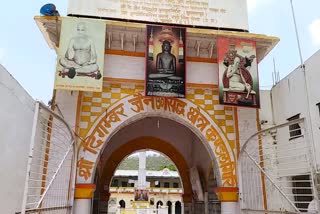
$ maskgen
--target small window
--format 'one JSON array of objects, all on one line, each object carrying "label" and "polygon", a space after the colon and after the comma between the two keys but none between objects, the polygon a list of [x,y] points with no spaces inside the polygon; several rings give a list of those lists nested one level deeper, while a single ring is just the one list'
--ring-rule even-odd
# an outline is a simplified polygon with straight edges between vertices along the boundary
[{"label": "small window", "polygon": [[173,188],[179,188],[179,183],[175,182],[173,184]]},{"label": "small window", "polygon": [[112,187],[118,187],[118,180],[116,179],[114,179],[112,183]]},{"label": "small window", "polygon": [[160,187],[160,182],[159,181],[155,181],[155,187],[161,188]]},{"label": "small window", "polygon": [[165,182],[164,184],[164,188],[169,188],[170,186],[169,182]]},{"label": "small window", "polygon": [[318,108],[319,112],[320,115],[320,102],[316,104]]},{"label": "small window", "polygon": [[121,183],[121,187],[127,187],[127,182],[126,181],[122,181]]},{"label": "small window", "polygon": [[[288,140],[291,140],[302,136],[301,128],[299,124],[300,123],[296,123],[289,125],[289,129],[290,139]],[[287,119],[288,121],[292,121],[300,118],[300,114],[298,114],[294,116]]]}]

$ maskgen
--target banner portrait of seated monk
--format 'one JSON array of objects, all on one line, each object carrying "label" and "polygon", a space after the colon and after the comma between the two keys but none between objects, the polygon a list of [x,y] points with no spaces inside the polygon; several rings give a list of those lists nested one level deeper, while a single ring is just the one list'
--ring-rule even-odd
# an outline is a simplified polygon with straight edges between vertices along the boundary
[{"label": "banner portrait of seated monk", "polygon": [[147,25],[147,33],[146,74],[146,96],[180,97],[183,98],[185,97],[185,42],[186,28],[181,28],[166,26],[157,26]]},{"label": "banner portrait of seated monk", "polygon": [[220,104],[242,106],[260,108],[258,71],[258,67],[256,57],[256,45],[255,41],[236,39],[219,37],[217,41],[218,50],[219,82],[219,96]]},{"label": "banner portrait of seated monk", "polygon": [[105,41],[106,27],[105,22],[98,20],[92,20],[80,18],[63,18],[61,30],[56,72],[55,85],[55,89],[75,90],[84,91],[102,91],[102,84],[104,64]]}]

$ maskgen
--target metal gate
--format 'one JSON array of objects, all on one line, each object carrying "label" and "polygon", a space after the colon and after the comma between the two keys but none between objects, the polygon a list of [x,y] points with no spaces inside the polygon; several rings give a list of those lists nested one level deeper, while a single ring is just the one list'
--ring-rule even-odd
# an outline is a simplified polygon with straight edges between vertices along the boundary
[{"label": "metal gate", "polygon": [[316,174],[314,168],[313,152],[312,145],[308,139],[306,124],[304,119],[299,119],[258,132],[252,136],[243,144],[238,161],[238,167],[240,199],[241,213],[319,213],[319,205],[318,194],[316,186]]},{"label": "metal gate", "polygon": [[72,213],[73,199],[75,182],[76,162],[76,146],[74,140],[73,132],[63,118],[58,115],[49,109],[43,103],[36,102],[29,156],[22,209],[21,213],[38,213],[45,214],[49,213],[60,214],[67,214]]}]

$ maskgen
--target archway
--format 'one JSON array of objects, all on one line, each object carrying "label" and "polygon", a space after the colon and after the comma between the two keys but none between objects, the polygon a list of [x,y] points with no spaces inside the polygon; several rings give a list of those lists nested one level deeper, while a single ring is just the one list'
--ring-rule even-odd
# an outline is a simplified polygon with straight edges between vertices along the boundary
[{"label": "archway", "polygon": [[168,208],[168,214],[172,214],[172,202],[171,201],[167,201],[167,204],[166,204]]},{"label": "archway", "polygon": [[125,208],[126,206],[126,204],[124,200],[120,200],[119,202],[120,208]]},{"label": "archway", "polygon": [[157,204],[156,208],[158,209],[159,208],[162,206],[163,206],[163,202],[162,201],[158,201]]},{"label": "archway", "polygon": [[[179,123],[193,132],[200,140],[207,149],[212,161],[215,161],[215,168],[218,179],[219,186],[233,187],[237,186],[235,170],[235,156],[233,151],[230,146],[226,137],[227,133],[222,130],[205,110],[188,100],[175,98],[144,97],[139,93],[125,97],[115,104],[109,109],[98,117],[95,121],[87,135],[85,141],[81,142],[81,146],[79,150],[79,157],[77,183],[92,183],[94,171],[97,167],[100,154],[103,151],[110,140],[120,130],[128,125],[144,118],[153,117],[168,118]],[[81,167],[88,163],[90,166]]]},{"label": "archway", "polygon": [[[175,148],[169,143],[163,140],[153,137],[147,136],[137,138],[127,143],[115,150],[105,162],[106,163],[114,163],[112,164],[105,164],[102,170],[102,175],[100,179],[104,182],[101,184],[100,189],[104,188],[107,191],[106,187],[108,186],[115,171],[120,162],[127,156],[132,153],[139,150],[145,149],[149,149],[161,152],[170,158],[176,166],[181,178],[181,182],[183,186],[184,192],[184,197],[187,202],[192,195],[192,189],[188,173],[186,170],[188,167],[186,162],[183,156],[179,152],[176,148]],[[154,142],[151,145],[150,142]]]},{"label": "archway", "polygon": [[[211,157],[207,149],[198,137],[190,129],[171,119],[156,117],[147,117],[130,124],[118,131],[108,143],[100,157],[99,166],[96,171],[101,172],[100,185],[97,190],[102,190],[101,195],[106,195],[105,201],[109,200],[108,189],[115,171],[122,160],[129,155],[136,151],[143,150],[152,150],[160,152],[170,158],[176,166],[180,174],[183,190],[182,203],[186,210],[191,210],[193,201],[204,201],[204,194],[207,190],[207,178],[208,170],[213,170],[214,166],[214,161]],[[151,136],[140,136],[146,134]],[[174,133],[169,136],[167,133]],[[191,171],[193,179],[191,179]],[[166,205],[167,198],[164,203]],[[195,188],[192,188],[192,183]]]},{"label": "archway", "polygon": [[[236,178],[234,165],[235,159],[234,154],[226,138],[225,133],[221,131],[219,127],[205,111],[189,101],[172,98],[161,98],[166,104],[159,108],[153,108],[149,105],[144,105],[154,98],[146,98],[138,94],[125,98],[99,117],[93,125],[86,138],[82,143],[79,154],[78,169],[78,183],[93,183],[92,176],[96,171],[100,171],[102,181],[96,191],[104,191],[105,199],[109,197],[107,193],[111,178],[115,169],[123,158],[134,151],[141,149],[151,149],[162,152],[171,158],[176,157],[175,163],[180,173],[184,190],[183,198],[184,206],[194,201],[204,201],[204,191],[207,191],[207,176],[209,167],[213,168],[217,182],[217,187],[232,187],[236,186]],[[180,103],[183,108],[178,107],[174,108],[168,104],[172,104]],[[133,105],[133,101],[141,102],[144,107]],[[184,208],[191,210],[193,205]],[[192,117],[196,117],[194,121]]]},{"label": "archway", "polygon": [[181,214],[181,202],[179,201],[178,200],[175,204],[175,213],[173,214]]}]

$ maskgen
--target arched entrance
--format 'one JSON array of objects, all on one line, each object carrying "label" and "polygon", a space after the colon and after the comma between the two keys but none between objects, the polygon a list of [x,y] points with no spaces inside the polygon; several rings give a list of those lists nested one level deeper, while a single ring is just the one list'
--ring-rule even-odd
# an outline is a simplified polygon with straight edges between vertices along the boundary
[{"label": "arched entrance", "polygon": [[181,180],[184,190],[184,197],[190,197],[192,194],[192,189],[188,173],[186,169],[188,169],[188,165],[186,161],[179,151],[169,143],[165,141],[158,138],[147,136],[137,138],[121,146],[114,151],[104,162],[104,167],[101,171],[103,172],[100,180],[104,182],[101,183],[100,190],[102,187],[107,195],[108,189],[106,189],[109,185],[116,169],[119,164],[125,157],[134,152],[144,149],[149,149],[161,152],[167,156],[173,161],[177,168],[180,174]]},{"label": "arched entrance", "polygon": [[119,204],[120,208],[125,208],[126,206],[126,204],[124,200],[120,200]]},{"label": "arched entrance", "polygon": [[158,201],[157,204],[156,208],[158,209],[159,208],[162,206],[163,206],[163,202],[162,201]]},{"label": "arched entrance", "polygon": [[175,204],[175,213],[173,214],[181,214],[181,202],[179,201],[178,200]]},{"label": "arched entrance", "polygon": [[184,189],[182,209],[188,210],[195,213],[194,202],[199,201],[204,201],[208,191],[207,186],[209,170],[214,169],[217,187],[236,187],[236,179],[234,166],[235,160],[234,154],[228,143],[226,136],[220,128],[204,110],[187,100],[182,100],[174,98],[160,98],[163,102],[162,106],[158,107],[151,105],[152,101],[159,102],[158,98],[146,98],[137,94],[125,98],[99,117],[93,125],[85,141],[83,141],[79,152],[78,165],[78,183],[92,183],[93,174],[100,173],[100,185],[96,187],[97,191],[101,191],[103,196],[101,200],[108,201],[108,188],[114,171],[122,159],[134,151],[141,149],[150,149],[158,151],[170,157],[178,168],[180,173]]},{"label": "arched entrance", "polygon": [[172,214],[172,203],[173,202],[169,201],[167,203],[168,210],[168,214]]}]

